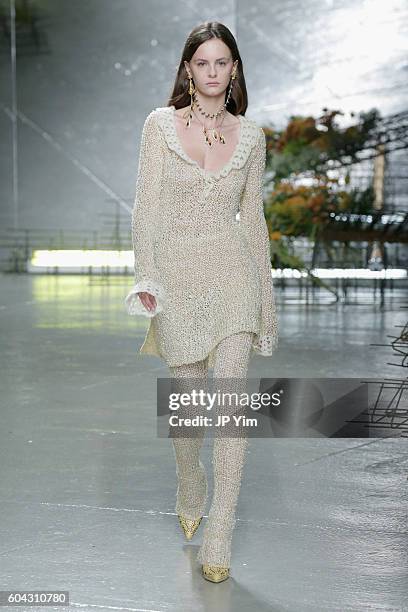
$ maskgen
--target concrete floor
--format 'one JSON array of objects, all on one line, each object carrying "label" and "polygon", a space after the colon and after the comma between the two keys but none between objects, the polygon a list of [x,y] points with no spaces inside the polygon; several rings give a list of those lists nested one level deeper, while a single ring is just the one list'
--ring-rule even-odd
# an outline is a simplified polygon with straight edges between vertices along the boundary
[{"label": "concrete floor", "polygon": [[[108,281],[78,277],[36,277],[3,275],[0,279],[1,363],[1,533],[0,568],[1,589],[69,590],[72,609],[175,612],[222,611],[326,612],[333,610],[408,610],[408,585],[407,490],[408,452],[406,439],[251,439],[238,507],[230,580],[217,585],[205,581],[195,560],[203,529],[202,525],[191,542],[185,542],[174,511],[176,484],[175,462],[170,440],[156,437],[155,404],[156,378],[169,376],[165,363],[154,357],[139,357],[137,352],[144,337],[147,320],[127,316],[122,303],[131,279],[117,278]],[[390,350],[369,346],[386,342],[395,325],[405,324],[407,312],[398,301],[381,311],[378,306],[318,307],[280,304],[281,344],[273,359],[257,357],[252,360],[249,376],[339,376],[402,377],[402,370],[388,365]],[[204,440],[203,461],[210,471],[211,439]]]}]

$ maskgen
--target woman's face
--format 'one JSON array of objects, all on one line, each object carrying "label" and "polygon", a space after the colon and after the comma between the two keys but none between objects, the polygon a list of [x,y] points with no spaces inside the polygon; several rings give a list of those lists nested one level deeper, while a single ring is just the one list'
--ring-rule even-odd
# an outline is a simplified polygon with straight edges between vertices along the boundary
[{"label": "woman's face", "polygon": [[[198,92],[205,96],[216,97],[224,93],[229,85],[231,76],[234,66],[238,66],[238,60],[233,62],[230,49],[223,41],[217,38],[212,38],[199,46],[189,62],[185,62],[187,73],[192,76],[196,88]],[[219,84],[213,85],[208,83],[215,82]]]}]

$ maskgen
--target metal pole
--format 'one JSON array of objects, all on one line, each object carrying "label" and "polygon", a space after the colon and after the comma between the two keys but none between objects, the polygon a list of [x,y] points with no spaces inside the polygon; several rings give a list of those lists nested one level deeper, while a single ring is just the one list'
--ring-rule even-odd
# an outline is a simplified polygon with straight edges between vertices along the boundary
[{"label": "metal pole", "polygon": [[15,0],[10,0],[10,31],[11,35],[10,42],[11,68],[12,109],[12,152],[13,158],[12,162],[13,182],[13,212],[14,228],[18,230],[19,224],[19,204],[18,181],[18,137],[17,114],[17,98],[16,75],[16,40],[15,17]]}]

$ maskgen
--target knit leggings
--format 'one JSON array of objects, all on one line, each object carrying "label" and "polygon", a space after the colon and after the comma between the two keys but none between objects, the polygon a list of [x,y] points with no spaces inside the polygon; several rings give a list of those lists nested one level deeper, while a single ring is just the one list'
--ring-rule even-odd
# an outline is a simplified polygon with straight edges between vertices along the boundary
[{"label": "knit leggings", "polygon": [[[212,460],[214,483],[214,494],[197,559],[201,563],[226,567],[230,567],[232,535],[236,520],[235,511],[240,489],[243,468],[248,441],[247,437],[240,429],[240,434],[214,433]],[[177,437],[172,439],[175,456],[178,481],[177,496],[175,512],[193,520],[204,515],[208,494],[208,484],[205,469],[200,459],[200,452],[205,434],[205,428],[194,428],[194,437]],[[229,336],[221,340],[216,348],[213,377],[217,390],[240,393],[244,392],[253,333],[244,331]],[[201,387],[208,385],[208,357],[204,360],[169,368],[173,379],[201,379]],[[217,403],[210,413],[213,418],[217,419]],[[237,408],[231,406],[231,415]],[[223,405],[223,414],[227,414]]]}]

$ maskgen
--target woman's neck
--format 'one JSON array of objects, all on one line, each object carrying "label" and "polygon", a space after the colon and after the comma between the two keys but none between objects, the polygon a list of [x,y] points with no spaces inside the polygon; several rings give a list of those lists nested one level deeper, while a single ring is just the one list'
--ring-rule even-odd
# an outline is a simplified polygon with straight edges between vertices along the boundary
[{"label": "woman's neck", "polygon": [[199,104],[206,113],[214,114],[218,112],[222,107],[225,101],[225,94],[223,93],[216,97],[212,96],[207,96],[200,93],[197,96],[197,100]]}]

